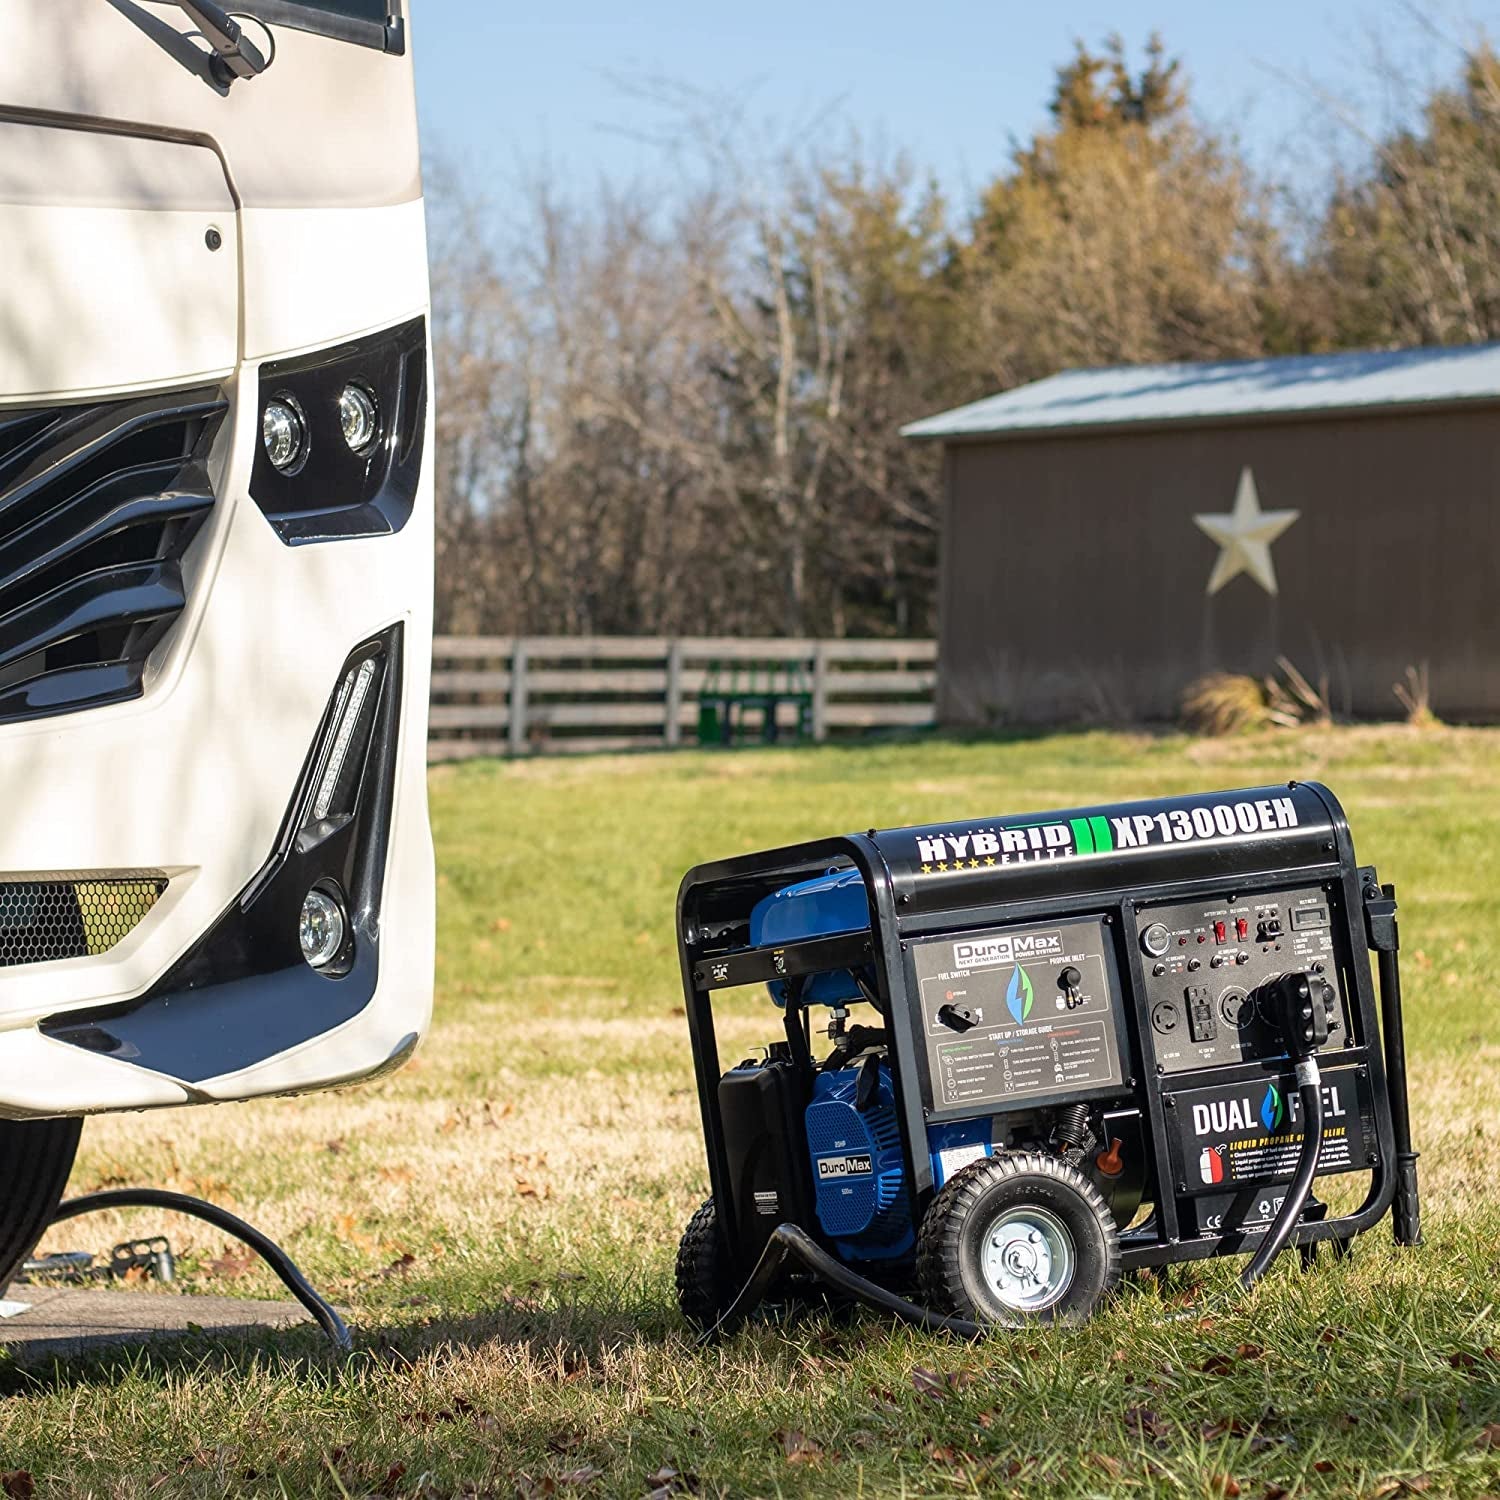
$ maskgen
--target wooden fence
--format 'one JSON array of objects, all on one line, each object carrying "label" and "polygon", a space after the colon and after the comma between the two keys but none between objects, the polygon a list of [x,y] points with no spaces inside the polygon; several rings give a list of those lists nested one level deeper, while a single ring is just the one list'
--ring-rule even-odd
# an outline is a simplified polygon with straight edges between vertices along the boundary
[{"label": "wooden fence", "polygon": [[[482,756],[671,747],[698,743],[700,697],[765,683],[769,672],[803,687],[802,703],[785,691],[775,711],[779,738],[794,736],[800,715],[816,741],[872,730],[923,727],[933,724],[937,645],[932,640],[852,640],[592,637],[439,637],[434,641],[429,759],[436,761]],[[765,709],[746,707],[741,720],[751,739],[764,729]]]}]

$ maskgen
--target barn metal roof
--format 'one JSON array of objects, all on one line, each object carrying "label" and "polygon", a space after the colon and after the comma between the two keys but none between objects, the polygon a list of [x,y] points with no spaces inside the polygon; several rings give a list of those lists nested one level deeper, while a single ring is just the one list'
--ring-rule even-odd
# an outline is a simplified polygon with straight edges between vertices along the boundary
[{"label": "barn metal roof", "polygon": [[901,434],[913,439],[958,439],[991,435],[1002,437],[1051,431],[1137,424],[1157,425],[1311,413],[1359,412],[1410,405],[1500,401],[1500,342],[1469,346],[1303,356],[1259,360],[1131,366],[1072,370],[906,425]]}]

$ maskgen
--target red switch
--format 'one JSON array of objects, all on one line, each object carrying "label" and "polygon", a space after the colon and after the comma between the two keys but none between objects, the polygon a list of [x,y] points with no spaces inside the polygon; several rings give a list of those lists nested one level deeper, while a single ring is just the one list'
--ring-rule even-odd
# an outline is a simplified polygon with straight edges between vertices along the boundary
[{"label": "red switch", "polygon": [[1241,917],[1236,920],[1236,934],[1238,941],[1244,941],[1248,936],[1248,930],[1249,926],[1247,918]]},{"label": "red switch", "polygon": [[1224,944],[1227,940],[1227,927],[1225,922],[1221,920],[1214,923],[1214,936],[1216,944]]}]

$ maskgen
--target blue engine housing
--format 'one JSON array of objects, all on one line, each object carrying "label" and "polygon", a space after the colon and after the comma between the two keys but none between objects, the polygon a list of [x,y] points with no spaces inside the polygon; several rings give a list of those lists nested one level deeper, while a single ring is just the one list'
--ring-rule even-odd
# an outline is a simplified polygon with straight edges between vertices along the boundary
[{"label": "blue engine housing", "polygon": [[[877,1088],[863,1112],[855,1106],[860,1072],[856,1067],[820,1073],[815,1077],[812,1102],[805,1112],[805,1127],[813,1169],[816,1210],[820,1224],[840,1254],[848,1260],[891,1260],[909,1256],[915,1245],[915,1230],[900,1145],[900,1135],[889,1065],[881,1061]],[[992,1119],[982,1117],[928,1128],[934,1183],[939,1188],[966,1163],[993,1153]]]},{"label": "blue engine housing", "polygon": [[912,1252],[915,1236],[901,1152],[900,1134],[889,1070],[881,1064],[878,1087],[863,1112],[855,1106],[860,1071],[853,1067],[816,1075],[812,1102],[806,1110],[806,1131],[813,1168],[816,1210],[823,1230],[845,1258],[872,1260],[899,1258]]},{"label": "blue engine housing", "polygon": [[[862,878],[855,869],[836,871],[782,888],[757,903],[750,914],[750,944],[768,946],[808,938],[869,928],[869,906]],[[803,996],[804,1003],[834,1005],[861,999],[859,988],[845,971],[811,975]],[[774,980],[768,987],[777,1004],[785,1005],[785,984]]]}]

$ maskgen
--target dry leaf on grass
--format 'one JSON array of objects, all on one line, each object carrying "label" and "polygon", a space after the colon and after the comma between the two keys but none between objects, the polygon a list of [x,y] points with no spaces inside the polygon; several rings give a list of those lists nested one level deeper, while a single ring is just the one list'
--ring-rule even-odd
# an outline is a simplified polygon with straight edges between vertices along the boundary
[{"label": "dry leaf on grass", "polygon": [[1155,1439],[1161,1437],[1169,1430],[1168,1426],[1158,1414],[1150,1409],[1138,1406],[1127,1409],[1124,1415],[1124,1425],[1129,1429],[1137,1431],[1141,1436]]},{"label": "dry leaf on grass", "polygon": [[698,1477],[691,1473],[679,1471],[669,1464],[663,1464],[656,1472],[646,1477],[645,1485],[651,1500],[666,1500],[670,1497],[680,1495],[696,1495],[700,1493],[701,1487]]},{"label": "dry leaf on grass", "polygon": [[950,1392],[972,1385],[974,1376],[965,1370],[943,1373],[920,1367],[914,1367],[911,1373],[912,1385],[917,1394],[933,1400],[944,1400]]},{"label": "dry leaf on grass", "polygon": [[226,1246],[220,1256],[208,1263],[207,1268],[214,1275],[227,1280],[233,1280],[243,1276],[251,1269],[255,1261],[254,1253],[244,1247],[237,1251],[231,1246]]},{"label": "dry leaf on grass", "polygon": [[347,1212],[336,1216],[335,1228],[339,1238],[363,1251],[374,1251],[377,1247],[375,1239],[357,1229],[358,1221],[355,1214]]},{"label": "dry leaf on grass", "polygon": [[799,1430],[777,1430],[775,1437],[782,1449],[788,1463],[795,1464],[813,1463],[820,1459],[823,1453],[822,1445]]}]

